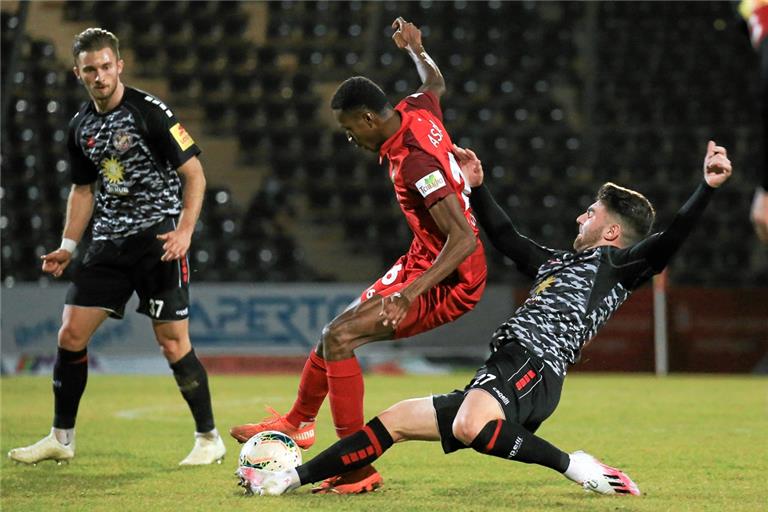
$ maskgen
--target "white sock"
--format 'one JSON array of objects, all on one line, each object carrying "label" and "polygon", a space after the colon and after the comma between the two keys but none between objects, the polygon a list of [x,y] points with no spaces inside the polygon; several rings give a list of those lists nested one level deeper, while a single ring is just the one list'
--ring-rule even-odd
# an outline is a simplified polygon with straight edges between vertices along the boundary
[{"label": "white sock", "polygon": [[195,437],[204,437],[211,440],[215,439],[220,436],[216,428],[214,428],[214,429],[208,432],[203,433],[197,432],[195,433]]},{"label": "white sock", "polygon": [[569,454],[570,461],[569,466],[563,474],[569,479],[577,483],[582,483],[588,479],[590,473],[589,468],[585,467],[581,460],[570,455]]},{"label": "white sock", "polygon": [[74,429],[75,428],[67,429],[52,428],[52,432],[59,443],[65,445],[69,445],[74,439],[75,434]]},{"label": "white sock", "polygon": [[287,490],[292,490],[297,488],[301,486],[301,483],[297,472],[295,468],[287,472],[290,479],[290,483]]}]

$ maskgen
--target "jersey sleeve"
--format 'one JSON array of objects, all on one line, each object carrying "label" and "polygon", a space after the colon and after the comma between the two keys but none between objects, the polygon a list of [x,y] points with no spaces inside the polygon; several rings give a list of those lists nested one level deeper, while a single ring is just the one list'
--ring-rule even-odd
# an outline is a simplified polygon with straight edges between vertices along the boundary
[{"label": "jersey sleeve", "polygon": [[530,277],[535,277],[540,266],[558,253],[547,248],[520,234],[508,215],[497,203],[484,184],[479,187],[473,188],[470,197],[472,209],[492,244],[503,254],[512,260],[521,272]]},{"label": "jersey sleeve", "polygon": [[178,120],[169,108],[157,100],[152,101],[151,95],[145,98],[147,103],[145,111],[148,136],[148,141],[152,146],[154,151],[175,168],[179,167],[192,157],[202,153],[192,137]]},{"label": "jersey sleeve", "polygon": [[688,236],[698,221],[709,202],[715,189],[702,182],[686,203],[680,209],[670,224],[664,231],[656,233],[625,249],[616,250],[612,256],[612,264],[619,269],[621,282],[630,288],[635,288],[654,274],[661,272]]},{"label": "jersey sleeve", "polygon": [[67,146],[71,172],[71,182],[76,185],[84,185],[94,183],[98,178],[98,169],[90,159],[85,155],[81,146],[78,140],[78,128],[81,114],[77,114],[70,123],[68,131]]},{"label": "jersey sleeve", "polygon": [[421,150],[414,149],[404,160],[401,166],[400,171],[406,182],[409,189],[413,190],[422,198],[427,209],[432,207],[436,203],[454,192],[451,187],[442,164],[433,156]]},{"label": "jersey sleeve", "polygon": [[432,91],[416,92],[405,99],[407,106],[413,109],[422,109],[431,113],[435,116],[442,122],[443,120],[443,116],[438,97],[432,92]]}]

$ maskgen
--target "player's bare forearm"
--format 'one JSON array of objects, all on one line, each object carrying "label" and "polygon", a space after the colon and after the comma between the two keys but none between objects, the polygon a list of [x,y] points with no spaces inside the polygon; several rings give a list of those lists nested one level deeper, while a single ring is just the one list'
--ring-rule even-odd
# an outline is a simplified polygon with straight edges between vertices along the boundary
[{"label": "player's bare forearm", "polygon": [[87,184],[85,185],[73,185],[68,197],[65,224],[62,237],[79,242],[82,238],[89,223],[92,215],[94,204],[94,184]]},{"label": "player's bare forearm", "polygon": [[421,49],[407,51],[415,64],[423,85],[418,89],[419,92],[430,91],[434,93],[438,98],[442,96],[446,89],[445,81],[437,65],[422,46]]},{"label": "player's bare forearm", "polygon": [[474,233],[464,215],[463,210],[456,196],[449,196],[434,205],[429,210],[441,231],[446,235],[446,242],[430,268],[403,290],[403,294],[411,301],[449,276],[476,248],[477,242]]},{"label": "player's bare forearm", "polygon": [[392,28],[397,29],[392,37],[396,45],[408,53],[415,65],[420,78],[422,82],[422,86],[418,90],[419,92],[432,91],[439,99],[446,90],[445,81],[437,65],[426,51],[422,43],[421,35],[421,31],[412,23],[405,21],[402,17],[398,17],[392,24]]},{"label": "player's bare forearm", "polygon": [[191,235],[194,231],[195,225],[199,217],[201,210],[206,187],[206,180],[202,165],[197,157],[192,157],[180,167],[178,171],[184,179],[181,216],[180,214],[178,230]]}]

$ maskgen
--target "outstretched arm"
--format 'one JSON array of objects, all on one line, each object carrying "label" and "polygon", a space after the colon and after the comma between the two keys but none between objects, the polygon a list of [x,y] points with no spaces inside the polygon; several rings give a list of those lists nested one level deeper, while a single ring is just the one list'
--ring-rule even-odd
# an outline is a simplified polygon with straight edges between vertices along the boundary
[{"label": "outstretched arm", "polygon": [[432,91],[439,99],[446,90],[445,81],[437,65],[428,54],[422,45],[421,32],[414,24],[406,21],[402,17],[398,17],[392,24],[392,28],[397,29],[392,37],[398,48],[405,50],[414,62],[423,85],[418,90],[419,92]]},{"label": "outstretched arm", "polygon": [[454,145],[454,152],[465,179],[472,189],[470,200],[473,211],[492,244],[507,257],[514,261],[520,271],[531,277],[535,277],[539,267],[552,256],[552,252],[519,233],[507,213],[498,205],[488,189],[483,184],[483,172],[481,162],[473,151],[469,149],[464,149]]},{"label": "outstretched arm", "polygon": [[449,195],[432,206],[428,211],[440,230],[445,235],[446,239],[442,249],[433,263],[426,271],[400,292],[383,298],[381,315],[385,326],[390,325],[394,328],[404,319],[413,301],[420,295],[447,277],[468,257],[474,252],[477,242],[473,231],[464,215],[463,206],[455,195]]},{"label": "outstretched arm", "polygon": [[714,141],[709,141],[704,162],[704,180],[689,199],[678,212],[668,228],[662,232],[651,236],[628,249],[627,253],[629,261],[641,259],[645,259],[655,272],[661,272],[672,256],[679,248],[692,229],[698,221],[707,205],[715,189],[719,187],[729,179],[732,173],[732,167],[725,148],[716,145]]}]

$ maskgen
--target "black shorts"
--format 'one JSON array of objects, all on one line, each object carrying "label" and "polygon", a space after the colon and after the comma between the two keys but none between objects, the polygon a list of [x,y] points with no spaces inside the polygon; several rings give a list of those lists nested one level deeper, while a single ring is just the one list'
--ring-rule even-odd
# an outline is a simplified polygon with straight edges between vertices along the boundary
[{"label": "black shorts", "polygon": [[137,311],[159,321],[173,321],[187,318],[189,311],[189,267],[187,258],[168,262],[161,261],[163,241],[157,239],[156,235],[174,230],[175,219],[168,218],[138,234],[115,240],[93,240],[88,248],[81,263],[74,271],[72,282],[64,302],[69,305],[100,308],[109,311],[111,317],[120,319],[124,316],[125,306],[135,290],[140,297]]},{"label": "black shorts", "polygon": [[473,379],[463,391],[457,390],[446,394],[433,396],[433,404],[436,412],[443,450],[448,453],[467,447],[453,436],[452,427],[454,420],[467,392],[473,389],[482,389],[497,400],[501,406],[507,421],[519,424],[531,432],[535,432],[544,420],[552,414],[559,403],[563,381],[556,373],[539,358],[531,354],[523,347],[513,342],[501,347],[488,358],[484,366],[479,369]]}]

